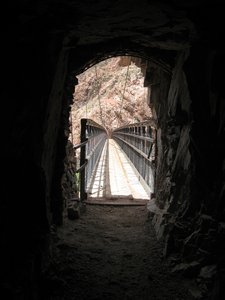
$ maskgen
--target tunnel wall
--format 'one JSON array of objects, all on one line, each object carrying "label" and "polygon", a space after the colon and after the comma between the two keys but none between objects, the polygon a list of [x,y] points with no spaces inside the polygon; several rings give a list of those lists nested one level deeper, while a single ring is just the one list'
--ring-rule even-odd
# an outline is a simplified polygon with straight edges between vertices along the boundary
[{"label": "tunnel wall", "polygon": [[[2,71],[4,75],[1,93],[3,115],[1,119],[5,124],[2,137],[4,143],[2,157],[2,171],[4,175],[0,214],[1,240],[1,294],[8,299],[38,299],[42,279],[41,275],[49,263],[51,254],[50,232],[52,223],[60,223],[62,216],[58,212],[59,205],[53,205],[57,202],[61,204],[60,200],[54,201],[56,185],[58,183],[63,162],[65,138],[64,129],[64,118],[69,106],[63,104],[65,93],[64,89],[66,62],[66,54],[61,52],[62,40],[61,35],[47,33],[47,30],[42,31],[39,24],[32,23],[31,31],[33,35],[18,22],[15,16],[12,31],[8,32],[5,40],[7,46],[4,50],[2,66]],[[56,197],[60,198],[60,190]]]},{"label": "tunnel wall", "polygon": [[157,159],[155,185],[155,201],[159,209],[153,216],[153,222],[158,238],[163,238],[165,242],[164,255],[173,261],[174,269],[188,276],[196,276],[201,284],[204,276],[208,276],[205,288],[213,300],[222,297],[222,284],[224,271],[223,267],[225,250],[224,245],[224,195],[224,116],[224,80],[222,76],[224,61],[220,52],[195,45],[190,51],[178,53],[175,67],[170,75],[149,63],[144,84],[150,88],[149,104],[158,123],[157,138]]}]

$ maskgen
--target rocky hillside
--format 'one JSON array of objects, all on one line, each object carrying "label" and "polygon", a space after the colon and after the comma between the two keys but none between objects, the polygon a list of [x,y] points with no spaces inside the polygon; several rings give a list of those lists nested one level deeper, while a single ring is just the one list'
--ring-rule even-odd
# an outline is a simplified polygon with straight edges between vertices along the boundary
[{"label": "rocky hillside", "polygon": [[151,111],[147,104],[147,88],[144,88],[144,84],[145,62],[138,58],[128,57],[116,57],[105,60],[94,66],[78,76],[79,84],[76,86],[74,94],[74,103],[72,107],[72,112],[71,117],[73,129],[73,143],[75,144],[79,143],[80,125],[80,118],[90,118],[102,125],[109,131],[126,124],[142,121],[151,117]]}]

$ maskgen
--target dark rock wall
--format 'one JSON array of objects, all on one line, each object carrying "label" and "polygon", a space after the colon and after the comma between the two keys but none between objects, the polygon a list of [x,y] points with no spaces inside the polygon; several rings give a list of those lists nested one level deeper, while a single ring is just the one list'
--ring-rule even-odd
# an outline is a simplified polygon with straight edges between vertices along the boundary
[{"label": "dark rock wall", "polygon": [[[190,209],[187,215],[190,223],[192,223],[190,235],[185,239],[183,251],[186,256],[188,251],[189,259],[198,256],[201,261],[201,266],[210,265],[215,265],[217,272],[217,284],[213,289],[213,297],[224,298],[223,285],[225,281],[225,237],[224,233],[225,209],[225,183],[224,162],[225,147],[224,143],[225,139],[225,98],[224,89],[225,83],[223,73],[225,63],[225,59],[220,46],[216,49],[214,44],[207,48],[203,45],[196,45],[193,47],[189,57],[185,65],[185,70],[192,100],[193,122],[192,129],[190,133],[191,139],[190,147],[192,158],[193,172],[191,186],[192,196],[190,200]],[[203,257],[200,253],[204,253]]]},{"label": "dark rock wall", "polygon": [[44,149],[42,159],[42,166],[46,173],[47,188],[46,193],[47,202],[49,205],[53,223],[60,225],[62,222],[62,212],[63,204],[61,183],[61,179],[64,169],[64,165],[63,160],[66,154],[65,149],[67,142],[67,138],[65,135],[65,127],[68,127],[69,119],[69,105],[70,103],[64,92],[67,84],[66,72],[67,68],[67,52],[62,51],[59,56],[57,68],[52,87],[51,93],[49,99],[46,123],[46,129],[44,133]]},{"label": "dark rock wall", "polygon": [[213,289],[213,297],[222,297],[222,280],[224,280],[224,235],[224,155],[225,151],[224,144],[224,84],[222,74],[224,63],[224,58],[221,53],[214,50],[207,51],[197,44],[189,53],[182,52],[178,53],[176,63],[170,75],[149,63],[146,75],[145,85],[150,87],[150,103],[158,123],[157,136],[157,160],[155,184],[155,196],[158,210],[153,218],[153,223],[159,238],[165,238],[165,256],[175,256],[178,264],[185,261],[190,268],[195,264],[194,274],[199,276],[204,268],[214,267],[215,273],[210,275],[210,281],[204,289]]},{"label": "dark rock wall", "polygon": [[[29,26],[19,19],[18,12],[11,9],[10,14],[11,22],[4,37],[5,44],[2,60],[3,88],[1,89],[2,109],[3,114],[1,119],[8,125],[4,127],[2,138],[4,142],[2,158],[2,171],[5,175],[3,182],[3,195],[1,199],[0,217],[1,227],[1,249],[3,253],[1,257],[1,288],[3,288],[5,299],[36,299],[40,288],[40,276],[41,272],[49,260],[50,251],[49,242],[49,230],[52,223],[53,212],[50,206],[50,196],[52,189],[53,175],[55,167],[56,147],[59,136],[61,109],[60,89],[65,88],[61,79],[57,92],[51,91],[56,71],[60,55],[61,39],[56,35],[50,35],[48,31],[40,22],[36,23],[37,19],[29,22]],[[65,60],[62,64],[65,68]]]},{"label": "dark rock wall", "polygon": [[63,200],[64,198],[64,208],[66,208],[71,199],[76,199],[78,198],[79,186],[79,175],[75,173],[78,165],[77,161],[76,152],[73,148],[72,142],[68,141],[66,148],[66,156],[64,162],[64,168],[65,172],[62,178]]}]

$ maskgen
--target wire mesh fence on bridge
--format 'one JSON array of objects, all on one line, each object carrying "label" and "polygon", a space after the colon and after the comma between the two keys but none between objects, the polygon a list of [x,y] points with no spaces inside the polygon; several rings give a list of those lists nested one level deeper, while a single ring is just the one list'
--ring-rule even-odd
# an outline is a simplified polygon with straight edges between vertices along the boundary
[{"label": "wire mesh fence on bridge", "polygon": [[91,180],[92,176],[94,176],[95,171],[103,149],[107,135],[105,128],[100,125],[92,120],[84,118],[81,121],[81,130],[80,139],[81,143],[73,148],[81,148],[80,155],[80,168],[76,171],[80,173],[80,197],[81,201],[87,200],[87,188]]},{"label": "wire mesh fence on bridge", "polygon": [[[155,127],[153,119],[145,122],[132,124],[118,128],[112,132],[112,137],[120,146],[125,153],[136,170],[141,183],[148,192],[153,193],[154,191],[154,174],[155,170],[154,166],[155,158]],[[108,137],[107,132],[104,127],[89,119],[81,119],[81,143],[73,148],[81,148],[80,155],[80,168],[76,171],[80,173],[80,198],[82,201],[87,199],[87,190],[92,180],[99,162],[105,142]]]},{"label": "wire mesh fence on bridge", "polygon": [[132,124],[125,126],[120,127],[112,132],[112,138],[115,139],[122,149],[126,154],[136,169],[140,176],[140,180],[144,186],[148,190],[149,188],[150,193],[154,193],[154,173],[155,165],[154,167],[155,157],[155,125],[153,120],[149,120],[144,122]]}]

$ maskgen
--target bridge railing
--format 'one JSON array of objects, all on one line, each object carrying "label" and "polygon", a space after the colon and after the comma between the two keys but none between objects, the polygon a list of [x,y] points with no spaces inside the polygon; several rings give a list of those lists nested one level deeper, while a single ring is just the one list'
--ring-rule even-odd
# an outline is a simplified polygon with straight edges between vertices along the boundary
[{"label": "bridge railing", "polygon": [[112,132],[112,138],[115,139],[130,160],[134,166],[136,170],[140,180],[143,185],[148,193],[154,193],[154,175],[155,169],[154,165],[155,159],[155,130],[156,126],[154,120],[150,120],[140,123],[130,124],[126,126],[123,126],[117,129]]},{"label": "bridge railing", "polygon": [[90,119],[83,118],[81,121],[81,130],[80,139],[81,143],[73,148],[81,148],[80,155],[80,167],[76,172],[80,172],[80,197],[82,201],[87,199],[87,192],[91,179],[95,172],[96,167],[100,158],[105,142],[108,135],[104,127],[103,127],[97,123]]}]

